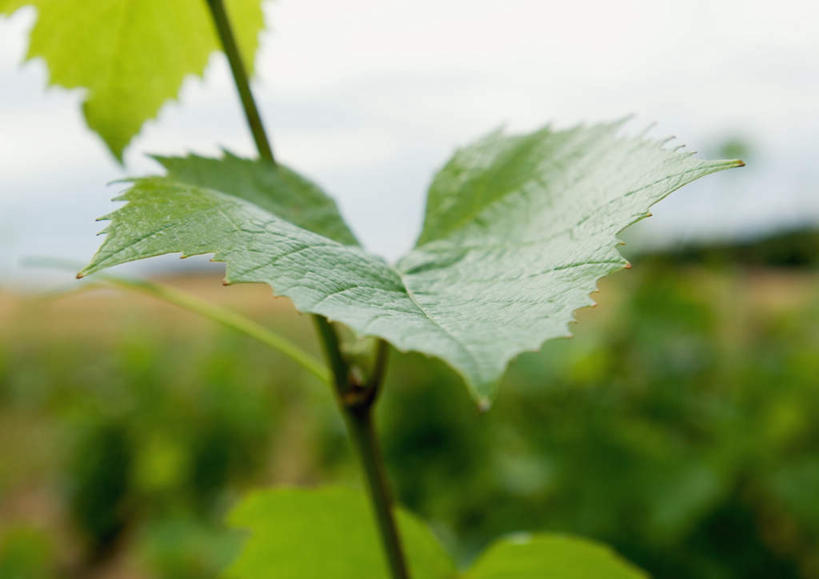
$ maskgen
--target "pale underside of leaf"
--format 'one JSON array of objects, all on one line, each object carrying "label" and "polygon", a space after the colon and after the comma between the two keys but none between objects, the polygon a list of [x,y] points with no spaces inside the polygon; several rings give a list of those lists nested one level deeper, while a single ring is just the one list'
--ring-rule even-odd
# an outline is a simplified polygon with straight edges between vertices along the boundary
[{"label": "pale underside of leaf", "polygon": [[129,203],[111,215],[105,243],[83,274],[148,256],[177,252],[190,255],[214,253],[214,260],[225,261],[227,282],[267,282],[278,294],[290,297],[298,309],[343,322],[360,334],[383,337],[400,349],[417,351],[441,358],[461,374],[478,400],[487,405],[509,360],[523,351],[537,349],[545,340],[566,335],[575,310],[593,303],[589,297],[599,278],[627,265],[616,248],[618,231],[646,216],[649,207],[676,189],[704,175],[741,164],[734,161],[704,161],[641,137],[620,137],[618,123],[556,131],[545,129],[521,137],[495,132],[456,153],[431,184],[424,228],[416,248],[393,266],[355,245],[331,240],[306,221],[296,226],[243,196],[215,190],[202,181],[188,183],[161,177],[138,180],[120,199]]},{"label": "pale underside of leaf", "polygon": [[[86,89],[83,111],[88,126],[100,135],[113,154],[121,160],[124,149],[146,121],[155,117],[163,103],[176,97],[186,76],[202,74],[212,53],[218,50],[219,44],[204,0],[5,0],[0,9],[9,12],[25,4],[31,4],[37,8],[37,20],[31,32],[28,59],[42,58],[48,66],[51,85]],[[252,69],[259,34],[264,24],[260,0],[227,0],[226,7],[232,19],[240,48],[248,67]]]}]

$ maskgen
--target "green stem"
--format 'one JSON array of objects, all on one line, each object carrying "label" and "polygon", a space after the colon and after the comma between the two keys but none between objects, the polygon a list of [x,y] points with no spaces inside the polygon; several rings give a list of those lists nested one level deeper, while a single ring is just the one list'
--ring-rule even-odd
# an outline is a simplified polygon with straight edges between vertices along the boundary
[{"label": "green stem", "polygon": [[[366,385],[357,384],[341,350],[339,338],[334,327],[326,318],[314,314],[313,319],[333,375],[337,396],[352,438],[360,456],[383,544],[393,579],[410,579],[392,508],[393,502],[373,424],[372,409],[383,378],[388,348],[385,342],[379,341],[377,345],[376,358],[370,381]],[[275,164],[275,159],[251,90],[246,72],[222,0],[206,0],[223,47],[228,59],[249,127],[257,147],[260,157]]]},{"label": "green stem", "polygon": [[246,118],[260,157],[275,164],[273,152],[251,90],[247,74],[224,4],[223,0],[207,0],[216,29],[226,55]]},{"label": "green stem", "polygon": [[392,507],[393,501],[389,488],[383,460],[374,427],[372,413],[373,407],[372,400],[359,405],[342,405],[351,436],[358,451],[368,484],[372,506],[376,517],[384,550],[386,554],[390,570],[394,579],[409,579],[409,574]]},{"label": "green stem", "polygon": [[340,394],[348,389],[350,382],[349,368],[341,350],[340,340],[334,327],[322,316],[312,315],[313,321],[322,345],[327,362],[331,370],[333,378],[333,383]]},{"label": "green stem", "polygon": [[375,346],[375,354],[373,366],[367,386],[373,389],[376,396],[383,380],[386,369],[389,350],[389,347],[386,341],[382,339],[378,339]]}]

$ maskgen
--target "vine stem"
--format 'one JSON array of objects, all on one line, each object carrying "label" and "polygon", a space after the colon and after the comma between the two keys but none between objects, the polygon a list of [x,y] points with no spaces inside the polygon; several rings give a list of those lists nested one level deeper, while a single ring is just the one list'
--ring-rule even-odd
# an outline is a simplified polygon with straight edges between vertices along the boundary
[{"label": "vine stem", "polygon": [[345,416],[352,439],[357,448],[370,490],[371,501],[381,535],[382,542],[392,575],[396,579],[409,579],[409,574],[392,507],[393,501],[387,480],[384,464],[373,423],[373,405],[369,403],[359,407],[348,407]]},{"label": "vine stem", "polygon": [[[374,366],[369,380],[364,384],[358,384],[341,350],[340,340],[334,326],[323,316],[313,315],[313,319],[332,374],[338,402],[347,423],[350,435],[360,457],[384,550],[393,579],[409,579],[409,572],[394,515],[392,498],[383,459],[374,427],[373,410],[383,379],[388,351],[386,343],[382,340],[377,341]],[[206,0],[217,32],[227,58],[248,125],[261,158],[275,165],[275,158],[249,83],[248,76],[224,4],[224,0]]]},{"label": "vine stem", "polygon": [[247,73],[224,4],[223,0],[207,0],[214,24],[228,61],[234,81],[246,118],[248,125],[261,158],[275,164],[275,158],[250,86]]}]

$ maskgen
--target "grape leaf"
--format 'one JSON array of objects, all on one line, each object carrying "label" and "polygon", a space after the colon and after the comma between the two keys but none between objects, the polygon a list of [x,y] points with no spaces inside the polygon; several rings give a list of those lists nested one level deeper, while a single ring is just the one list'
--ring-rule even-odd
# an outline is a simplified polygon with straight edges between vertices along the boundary
[{"label": "grape leaf", "polygon": [[[0,10],[9,13],[26,3],[37,7],[37,21],[31,32],[28,59],[43,58],[50,72],[50,83],[64,87],[86,89],[83,111],[88,126],[100,135],[114,156],[121,161],[124,149],[146,121],[155,117],[164,102],[177,96],[184,78],[190,74],[201,75],[212,53],[220,48],[205,0],[28,0],[0,0]],[[259,34],[264,25],[261,0],[226,0],[226,6],[232,21],[239,46],[248,67],[252,69]]]},{"label": "grape leaf", "polygon": [[[251,531],[240,554],[227,571],[225,576],[245,579],[280,577],[292,577],[302,579],[361,579],[388,579],[389,575],[370,507],[364,494],[353,490],[330,487],[312,490],[296,489],[277,489],[258,492],[244,499],[230,515],[231,525]],[[427,579],[445,579],[455,577],[455,568],[449,557],[426,525],[404,510],[396,509],[396,515],[412,576]]]},{"label": "grape leaf", "polygon": [[[298,309],[343,322],[362,335],[380,336],[402,350],[414,350],[441,358],[458,371],[481,404],[487,405],[509,360],[521,352],[538,348],[547,339],[569,335],[567,326],[575,310],[593,303],[589,296],[599,278],[628,264],[616,249],[618,231],[648,215],[647,208],[676,189],[709,173],[741,165],[740,161],[704,161],[640,136],[620,136],[620,122],[556,131],[546,128],[527,135],[509,135],[497,130],[458,152],[431,183],[424,227],[416,247],[394,266],[354,245],[326,237],[308,220],[295,225],[232,184],[228,162],[223,177],[213,177],[218,171],[192,179],[184,167],[190,160],[164,161],[180,179],[165,176],[139,179],[119,199],[129,203],[110,215],[104,243],[82,275],[125,262],[176,251],[186,255],[214,253],[214,260],[226,262],[226,282],[267,282],[278,294],[290,297]],[[292,191],[272,187],[264,196],[292,199]],[[269,167],[257,171],[288,171]]]},{"label": "grape leaf", "polygon": [[463,579],[544,579],[548,578],[563,579],[648,579],[647,575],[621,558],[608,547],[583,539],[555,534],[543,534],[504,539],[492,544],[465,575]]}]

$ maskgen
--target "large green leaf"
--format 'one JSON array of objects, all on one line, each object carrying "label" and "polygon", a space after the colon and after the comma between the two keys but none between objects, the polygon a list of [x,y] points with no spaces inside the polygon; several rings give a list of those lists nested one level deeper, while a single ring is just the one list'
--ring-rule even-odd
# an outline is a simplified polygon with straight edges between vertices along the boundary
[{"label": "large green leaf", "polygon": [[[225,575],[238,579],[267,579],[273,577],[308,579],[389,579],[388,570],[367,498],[363,493],[340,488],[323,488],[314,490],[294,489],[279,489],[260,492],[243,500],[230,516],[232,525],[251,531],[241,553]],[[398,509],[396,514],[412,576],[427,579],[443,579],[455,577],[454,565],[435,537],[424,524],[405,511]]]},{"label": "large green leaf", "polygon": [[[383,337],[400,349],[423,352],[445,360],[460,373],[481,403],[487,404],[509,360],[524,350],[536,349],[547,339],[569,335],[567,326],[576,309],[593,303],[589,296],[599,278],[627,265],[616,248],[618,231],[647,215],[648,207],[676,189],[704,175],[742,164],[737,161],[704,161],[641,137],[619,137],[619,122],[560,131],[545,129],[523,136],[508,136],[498,130],[457,153],[431,184],[425,224],[417,246],[394,266],[356,246],[318,234],[322,229],[307,220],[295,225],[271,204],[261,204],[231,179],[234,161],[223,161],[223,176],[215,177],[219,169],[193,178],[185,166],[202,160],[163,160],[179,178],[159,177],[140,179],[119,199],[129,203],[111,215],[106,240],[82,275],[132,260],[173,252],[189,255],[213,253],[215,260],[227,263],[227,282],[265,282],[292,299],[298,309],[343,322],[361,334]],[[271,177],[264,195],[293,201],[292,192]],[[259,165],[258,171],[288,171]]]},{"label": "large green leaf", "polygon": [[[32,30],[28,58],[43,58],[49,68],[51,84],[69,88],[87,89],[83,109],[88,126],[100,135],[115,156],[121,160],[124,149],[146,120],[155,117],[164,102],[177,96],[183,80],[188,74],[202,74],[211,54],[220,47],[204,0],[4,0],[0,0],[0,12],[9,13],[25,3],[36,6],[38,14],[36,23]],[[226,4],[240,47],[248,67],[252,69],[259,34],[264,24],[260,0],[227,0]]]}]

